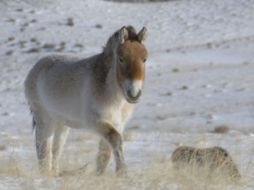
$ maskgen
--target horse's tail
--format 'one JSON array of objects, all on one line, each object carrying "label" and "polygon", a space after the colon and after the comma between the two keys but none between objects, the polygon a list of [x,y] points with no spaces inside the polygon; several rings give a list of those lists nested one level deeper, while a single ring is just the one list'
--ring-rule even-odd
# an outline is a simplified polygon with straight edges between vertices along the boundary
[{"label": "horse's tail", "polygon": [[33,132],[35,130],[36,126],[36,122],[33,116],[32,121],[32,126]]}]

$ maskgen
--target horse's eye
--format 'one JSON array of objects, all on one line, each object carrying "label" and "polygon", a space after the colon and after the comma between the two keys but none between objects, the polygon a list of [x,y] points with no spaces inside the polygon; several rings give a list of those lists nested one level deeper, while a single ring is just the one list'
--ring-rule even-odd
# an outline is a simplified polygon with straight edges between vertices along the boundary
[{"label": "horse's eye", "polygon": [[120,57],[119,58],[120,63],[123,63],[123,59],[124,58]]},{"label": "horse's eye", "polygon": [[147,59],[146,58],[142,61],[145,63]]}]

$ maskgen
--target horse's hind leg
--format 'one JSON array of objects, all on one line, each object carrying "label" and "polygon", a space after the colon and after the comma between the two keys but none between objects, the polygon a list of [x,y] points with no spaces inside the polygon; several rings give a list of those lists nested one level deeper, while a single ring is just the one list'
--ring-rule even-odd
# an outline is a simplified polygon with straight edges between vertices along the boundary
[{"label": "horse's hind leg", "polygon": [[39,168],[42,174],[45,175],[51,175],[52,163],[52,146],[53,134],[54,130],[52,125],[48,124],[50,123],[45,121],[47,120],[44,120],[37,115],[34,115],[35,125],[36,125],[35,128],[36,147],[37,155],[39,163]]},{"label": "horse's hind leg", "polygon": [[110,145],[105,139],[101,139],[99,145],[99,149],[97,157],[97,174],[102,174],[105,170],[109,162],[111,155],[111,151],[112,153]]},{"label": "horse's hind leg", "polygon": [[52,168],[54,175],[58,175],[59,173],[59,161],[63,148],[64,145],[69,132],[69,128],[62,125],[58,125],[55,130],[54,134],[53,145],[52,154],[53,152],[53,157]]}]

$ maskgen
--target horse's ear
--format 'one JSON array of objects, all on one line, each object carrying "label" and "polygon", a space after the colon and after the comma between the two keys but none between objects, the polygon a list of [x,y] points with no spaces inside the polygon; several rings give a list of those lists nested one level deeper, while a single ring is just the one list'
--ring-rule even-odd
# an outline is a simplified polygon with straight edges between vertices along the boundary
[{"label": "horse's ear", "polygon": [[146,27],[143,27],[140,31],[137,36],[138,36],[138,39],[140,43],[144,43],[147,37],[147,31]]},{"label": "horse's ear", "polygon": [[125,26],[124,26],[120,29],[119,34],[119,40],[120,44],[123,44],[128,38],[128,32]]}]

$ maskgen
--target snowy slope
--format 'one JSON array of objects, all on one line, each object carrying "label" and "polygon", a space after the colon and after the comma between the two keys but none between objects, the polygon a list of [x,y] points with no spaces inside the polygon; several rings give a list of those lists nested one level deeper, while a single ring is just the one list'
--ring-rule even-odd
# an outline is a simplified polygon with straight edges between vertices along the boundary
[{"label": "snowy slope", "polygon": [[[110,34],[123,25],[132,25],[139,29],[143,26],[147,26],[149,33],[147,44],[149,54],[144,95],[127,127],[125,149],[127,162],[130,168],[137,168],[148,165],[159,157],[169,158],[173,150],[180,145],[188,145],[200,147],[221,146],[227,149],[233,157],[246,181],[243,185],[247,189],[253,189],[254,167],[253,163],[254,149],[254,74],[254,0],[181,0],[157,3],[120,3],[97,0],[73,0],[37,1],[33,0],[19,1],[0,1],[0,35],[0,130],[0,143],[4,148],[0,152],[0,158],[4,161],[9,158],[21,158],[21,165],[26,168],[35,167],[36,162],[30,114],[23,93],[23,81],[28,71],[39,58],[53,52],[70,52],[87,56],[97,53],[101,50]],[[97,145],[97,138],[88,133],[72,130],[64,153],[69,160],[74,159],[78,165],[88,162],[93,164]],[[22,175],[18,178],[6,175],[0,168],[0,189],[10,189],[10,183],[13,189],[18,189],[26,180]],[[214,133],[214,128],[221,125],[226,126],[230,131],[223,134]],[[40,187],[47,187],[47,183],[43,185],[38,178]],[[113,163],[111,163],[110,171],[113,171]],[[175,189],[173,182],[169,188]],[[72,156],[80,153],[80,157]],[[37,184],[36,179],[32,184]]]}]

